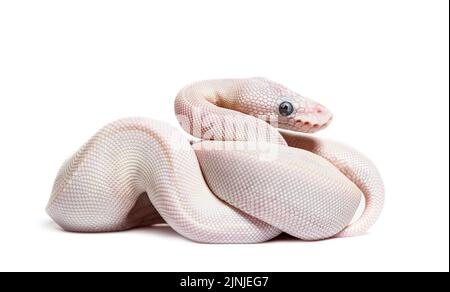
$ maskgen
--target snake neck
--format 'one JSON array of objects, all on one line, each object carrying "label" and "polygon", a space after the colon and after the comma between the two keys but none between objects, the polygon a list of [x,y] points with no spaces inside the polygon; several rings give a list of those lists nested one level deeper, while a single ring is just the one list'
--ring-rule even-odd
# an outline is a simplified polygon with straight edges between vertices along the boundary
[{"label": "snake neck", "polygon": [[220,80],[211,80],[198,82],[185,87],[178,94],[175,101],[175,110],[179,123],[185,131],[196,137],[204,140],[235,141],[251,141],[266,142],[284,145],[286,144],[278,130],[262,120],[247,114],[241,113],[241,107],[240,92],[247,90],[248,79],[222,79]]},{"label": "snake neck", "polygon": [[238,93],[238,86],[232,86],[238,81],[228,80],[211,80],[209,86],[203,91],[198,93],[202,94],[195,94],[191,97],[198,98],[200,102],[203,100],[211,104],[220,108],[238,111],[240,110],[239,104]]}]

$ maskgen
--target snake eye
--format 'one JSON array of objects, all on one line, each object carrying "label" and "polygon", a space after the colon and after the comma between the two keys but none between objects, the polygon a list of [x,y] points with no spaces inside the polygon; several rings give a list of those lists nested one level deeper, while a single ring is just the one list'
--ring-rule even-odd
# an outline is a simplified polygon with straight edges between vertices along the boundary
[{"label": "snake eye", "polygon": [[285,101],[279,105],[279,109],[278,110],[281,116],[288,116],[292,114],[294,110],[294,107],[291,102]]}]

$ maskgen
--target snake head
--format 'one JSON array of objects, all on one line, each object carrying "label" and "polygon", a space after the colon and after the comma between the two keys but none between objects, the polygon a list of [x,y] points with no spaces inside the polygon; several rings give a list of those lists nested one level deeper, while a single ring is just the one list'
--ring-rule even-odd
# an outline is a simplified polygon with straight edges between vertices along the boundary
[{"label": "snake head", "polygon": [[247,86],[243,86],[238,95],[239,111],[256,117],[264,120],[272,124],[278,124],[278,128],[299,132],[308,133],[316,132],[328,126],[332,119],[332,114],[326,107],[289,89],[282,85],[261,77],[251,78],[251,82],[247,82]]}]

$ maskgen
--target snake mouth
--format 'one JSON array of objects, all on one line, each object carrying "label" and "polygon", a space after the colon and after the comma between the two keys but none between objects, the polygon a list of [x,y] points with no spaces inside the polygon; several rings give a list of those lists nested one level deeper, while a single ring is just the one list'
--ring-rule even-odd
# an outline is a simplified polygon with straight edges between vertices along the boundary
[{"label": "snake mouth", "polygon": [[294,126],[294,130],[305,133],[313,133],[323,129],[327,127],[331,123],[333,116],[331,112],[325,107],[320,104],[312,104],[307,107],[304,111],[298,114],[289,120],[288,123]]},{"label": "snake mouth", "polygon": [[[326,122],[321,124],[314,124],[305,132],[308,133],[313,133],[318,131],[324,129],[329,126],[329,125],[332,121],[333,117],[331,115]],[[304,124],[303,122],[303,127],[305,127],[307,129],[311,124],[307,122],[305,122]]]},{"label": "snake mouth", "polygon": [[285,121],[280,120],[279,123],[279,128],[292,131],[306,133],[314,133],[321,130],[327,128],[334,118],[331,116],[324,121],[320,122],[314,122],[307,120],[303,120],[298,118]]}]

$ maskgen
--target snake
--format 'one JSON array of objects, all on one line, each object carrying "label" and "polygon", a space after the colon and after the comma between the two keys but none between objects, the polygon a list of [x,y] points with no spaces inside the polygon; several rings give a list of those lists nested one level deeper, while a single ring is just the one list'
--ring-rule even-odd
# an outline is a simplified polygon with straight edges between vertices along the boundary
[{"label": "snake", "polygon": [[380,174],[373,162],[358,151],[342,143],[319,138],[314,133],[327,127],[333,119],[331,112],[323,105],[299,94],[283,85],[262,77],[236,79],[217,79],[194,82],[182,88],[176,96],[174,106],[179,127],[145,117],[123,118],[106,125],[63,163],[55,179],[46,212],[63,230],[71,232],[114,232],[140,227],[168,225],[180,235],[193,241],[203,243],[258,243],[268,241],[284,233],[304,241],[314,241],[333,238],[365,235],[380,216],[384,204],[385,190]]}]

